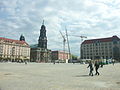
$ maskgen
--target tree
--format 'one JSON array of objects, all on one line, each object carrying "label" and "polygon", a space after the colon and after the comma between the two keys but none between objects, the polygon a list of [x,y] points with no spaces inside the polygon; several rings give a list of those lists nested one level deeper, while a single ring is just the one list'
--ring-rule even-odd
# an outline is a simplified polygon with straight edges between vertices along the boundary
[{"label": "tree", "polygon": [[77,60],[77,56],[76,55],[72,55],[72,58],[73,60]]}]

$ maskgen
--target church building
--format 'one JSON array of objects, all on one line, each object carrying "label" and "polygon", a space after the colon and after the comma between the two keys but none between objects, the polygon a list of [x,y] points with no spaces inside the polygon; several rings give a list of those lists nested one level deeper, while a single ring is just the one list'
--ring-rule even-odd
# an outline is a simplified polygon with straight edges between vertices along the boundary
[{"label": "church building", "polygon": [[51,50],[47,49],[47,39],[46,32],[46,28],[44,24],[44,20],[40,30],[40,35],[38,40],[38,44],[36,45],[31,46],[31,55],[30,53],[31,56],[30,57],[32,62],[43,62],[48,63],[46,62],[51,62]]}]

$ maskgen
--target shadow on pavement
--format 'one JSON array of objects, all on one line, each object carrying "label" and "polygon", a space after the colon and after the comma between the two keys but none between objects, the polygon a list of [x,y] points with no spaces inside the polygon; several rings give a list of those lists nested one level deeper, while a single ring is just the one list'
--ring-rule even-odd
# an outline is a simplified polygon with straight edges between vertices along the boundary
[{"label": "shadow on pavement", "polygon": [[120,84],[120,82],[115,82],[118,84]]},{"label": "shadow on pavement", "polygon": [[89,75],[77,75],[74,77],[89,77]]}]

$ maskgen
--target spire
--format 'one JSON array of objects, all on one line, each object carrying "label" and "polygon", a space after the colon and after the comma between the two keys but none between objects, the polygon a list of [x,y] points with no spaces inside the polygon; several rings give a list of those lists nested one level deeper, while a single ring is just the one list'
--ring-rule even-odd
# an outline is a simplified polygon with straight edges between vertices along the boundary
[{"label": "spire", "polygon": [[43,19],[42,25],[44,25],[44,21]]},{"label": "spire", "polygon": [[42,30],[45,29],[44,20],[43,20],[41,28]]}]

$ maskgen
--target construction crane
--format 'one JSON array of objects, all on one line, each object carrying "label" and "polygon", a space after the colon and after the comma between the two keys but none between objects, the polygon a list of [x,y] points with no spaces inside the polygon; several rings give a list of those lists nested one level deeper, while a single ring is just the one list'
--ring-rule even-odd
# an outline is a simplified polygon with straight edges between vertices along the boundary
[{"label": "construction crane", "polygon": [[66,32],[66,36],[67,40],[68,48],[70,60],[72,59],[70,48],[68,35],[67,28],[65,27]]},{"label": "construction crane", "polygon": [[83,40],[83,38],[88,38],[86,36],[82,36],[76,35],[70,35],[68,36],[80,37],[81,38],[80,47],[80,59],[81,57],[81,44]]},{"label": "construction crane", "polygon": [[63,53],[64,51],[63,56],[63,61],[65,58],[65,54],[64,56],[65,52],[65,47],[66,39],[64,35],[63,35],[61,31],[59,31],[63,39]]},{"label": "construction crane", "polygon": [[82,36],[76,35],[68,35],[71,36],[80,37],[81,39],[81,43],[83,40],[83,38],[88,38],[86,36]]}]

